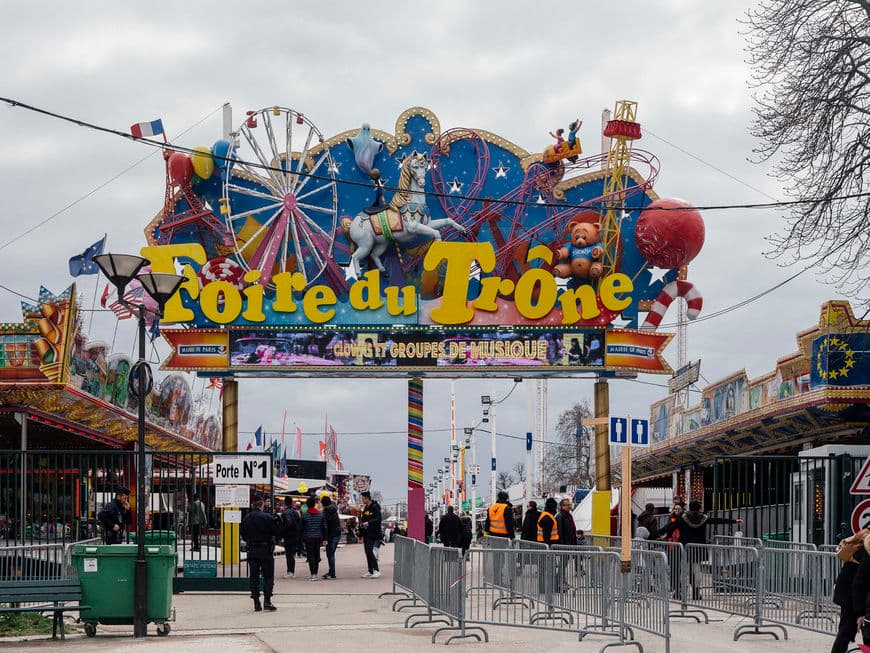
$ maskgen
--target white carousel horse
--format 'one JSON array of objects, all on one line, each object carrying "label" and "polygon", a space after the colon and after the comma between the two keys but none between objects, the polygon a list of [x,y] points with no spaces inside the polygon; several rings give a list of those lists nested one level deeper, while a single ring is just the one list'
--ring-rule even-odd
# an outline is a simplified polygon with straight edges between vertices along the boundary
[{"label": "white carousel horse", "polygon": [[360,276],[361,262],[369,255],[380,272],[386,272],[380,257],[392,242],[401,243],[410,240],[419,235],[436,240],[441,240],[440,228],[450,225],[461,233],[466,233],[465,228],[451,218],[431,219],[427,208],[424,188],[429,162],[426,155],[414,152],[403,160],[397,191],[388,206],[373,216],[362,211],[351,220],[345,217],[342,221],[342,228],[355,246],[351,261],[356,275]]}]

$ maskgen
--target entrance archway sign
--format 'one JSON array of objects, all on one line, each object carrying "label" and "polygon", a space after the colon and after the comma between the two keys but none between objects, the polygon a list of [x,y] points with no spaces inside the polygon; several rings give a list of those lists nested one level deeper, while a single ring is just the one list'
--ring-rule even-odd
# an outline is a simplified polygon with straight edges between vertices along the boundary
[{"label": "entrance archway sign", "polygon": [[[360,126],[327,138],[302,111],[277,106],[248,112],[240,127],[212,145],[196,148],[191,172],[179,152],[168,155],[164,208],[145,229],[149,244],[141,250],[157,273],[183,269],[187,281],[166,308],[161,333],[173,348],[162,369],[192,371],[229,381],[249,377],[331,376],[409,377],[408,437],[409,503],[409,532],[422,538],[422,382],[424,378],[597,376],[600,385],[617,374],[673,373],[661,353],[673,335],[655,331],[677,280],[685,281],[687,265],[703,244],[703,225],[697,212],[676,201],[661,202],[651,188],[660,167],[655,155],[632,147],[641,134],[634,102],[620,101],[604,132],[611,142],[610,151],[583,157],[579,133],[537,155],[488,130],[459,128],[443,131],[433,112],[417,106],[401,113],[392,132]],[[609,453],[598,451],[599,489],[609,486]],[[224,413],[235,416],[235,392],[224,393]],[[653,308],[656,319],[640,322],[641,314]],[[699,310],[698,290],[684,283]],[[596,403],[596,415],[607,415],[606,406]]]}]

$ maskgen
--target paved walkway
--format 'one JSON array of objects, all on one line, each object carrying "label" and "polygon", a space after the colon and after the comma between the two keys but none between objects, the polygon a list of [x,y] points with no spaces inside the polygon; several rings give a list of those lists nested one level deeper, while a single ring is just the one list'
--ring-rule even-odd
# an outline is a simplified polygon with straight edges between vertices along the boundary
[{"label": "paved walkway", "polygon": [[[174,597],[177,619],[168,638],[157,638],[152,624],[147,640],[133,640],[131,626],[98,626],[97,638],[87,638],[82,634],[69,634],[65,642],[44,639],[0,639],[0,650],[43,651],[56,648],[71,652],[116,651],[122,646],[124,653],[171,651],[181,653],[297,653],[301,650],[316,653],[362,653],[370,651],[384,653],[431,650],[468,651],[497,653],[511,650],[595,652],[610,638],[590,637],[581,642],[571,633],[520,628],[488,627],[490,643],[454,642],[447,650],[442,644],[432,645],[430,639],[434,625],[407,629],[402,626],[408,613],[393,613],[390,598],[377,599],[379,593],[390,590],[393,545],[382,548],[382,579],[360,579],[365,566],[361,544],[339,548],[336,580],[309,582],[305,560],[297,559],[297,579],[283,579],[284,558],[276,558],[277,577],[274,601],[279,610],[273,613],[253,613],[251,599],[243,593],[185,593]],[[788,641],[776,641],[769,637],[745,637],[733,643],[732,632],[745,620],[730,618],[708,624],[672,621],[672,653],[723,653],[733,651],[752,653],[818,653],[830,650],[833,638],[790,628]],[[665,651],[662,638],[639,634],[646,651]]]}]

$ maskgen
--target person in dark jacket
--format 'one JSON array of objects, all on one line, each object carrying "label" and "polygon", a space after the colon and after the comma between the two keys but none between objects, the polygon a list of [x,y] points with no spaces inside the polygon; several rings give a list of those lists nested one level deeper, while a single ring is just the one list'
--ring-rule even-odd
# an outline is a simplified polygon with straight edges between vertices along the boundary
[{"label": "person in dark jacket", "polygon": [[544,509],[538,519],[536,535],[536,541],[547,544],[558,544],[559,542],[557,525],[555,519],[555,514],[558,508],[558,504],[555,498],[551,497],[546,499]]},{"label": "person in dark jacket", "polygon": [[127,521],[126,516],[130,509],[129,499],[130,493],[129,489],[122,487],[117,487],[114,498],[106,504],[104,508],[98,513],[97,518],[102,525],[104,530],[104,541],[106,545],[118,544],[122,543]]},{"label": "person in dark jacket", "polygon": [[301,522],[301,516],[297,507],[289,496],[285,501],[285,509],[282,514],[282,535],[284,544],[286,563],[286,570],[285,577],[291,578],[295,578],[295,560],[299,546]]},{"label": "person in dark jacket", "polygon": [[537,507],[537,503],[534,501],[528,501],[528,508],[524,516],[521,528],[521,540],[530,541],[537,541],[537,522],[541,514]]},{"label": "person in dark jacket", "polygon": [[309,581],[318,581],[318,574],[320,558],[320,547],[327,539],[327,528],[323,513],[317,509],[317,501],[315,497],[309,497],[306,501],[307,510],[302,516],[301,524],[302,532],[302,537],[305,547],[310,574]]},{"label": "person in dark jacket", "polygon": [[642,539],[657,540],[659,535],[659,530],[657,522],[655,518],[655,506],[651,503],[647,503],[644,510],[640,514],[637,519],[637,526],[645,528],[648,533],[647,537]]},{"label": "person in dark jacket", "polygon": [[442,544],[446,547],[460,548],[462,543],[462,525],[458,515],[456,515],[453,506],[447,506],[447,513],[440,519],[439,530]]},{"label": "person in dark jacket", "polygon": [[377,578],[381,576],[375,551],[378,547],[382,537],[382,520],[381,509],[378,503],[372,499],[370,491],[361,492],[364,508],[361,519],[360,531],[364,541],[364,547],[368,569],[367,573],[363,574],[362,578]]},{"label": "person in dark jacket", "polygon": [[[277,609],[271,602],[274,584],[274,559],[273,552],[274,538],[281,535],[282,525],[279,518],[275,515],[263,511],[263,501],[260,497],[253,501],[251,510],[242,521],[240,527],[240,535],[247,545],[247,558],[249,570],[249,586],[254,605],[254,611],[264,610],[273,611]],[[259,587],[261,574],[263,579],[263,588],[264,602],[261,606]]]},{"label": "person in dark jacket", "polygon": [[[708,525],[725,524],[743,524],[742,519],[712,518],[705,513],[701,511],[701,504],[698,500],[689,501],[689,510],[682,513],[681,519],[673,520],[663,530],[664,534],[673,536],[674,531],[678,532],[678,542],[684,546],[691,544],[707,544],[706,528]],[[700,590],[697,586],[695,578],[696,572],[696,563],[689,566],[689,583],[692,587],[692,597],[694,601],[700,599]]]},{"label": "person in dark jacket", "polygon": [[559,511],[556,517],[556,522],[559,544],[564,545],[577,545],[577,534],[576,527],[571,510],[572,507],[570,499],[562,499],[560,502]]},{"label": "person in dark jacket", "polygon": [[335,553],[339,544],[341,535],[341,527],[339,515],[337,507],[328,496],[323,496],[321,502],[326,528],[326,537],[327,541],[326,550],[326,556],[329,568],[327,573],[323,574],[324,579],[336,579],[335,566]]},{"label": "person in dark jacket", "polygon": [[[846,653],[850,645],[855,639],[859,625],[859,616],[865,615],[867,595],[870,588],[870,557],[866,548],[870,543],[867,530],[862,530],[840,542],[840,550],[838,557],[851,554],[845,562],[835,582],[833,598],[833,602],[840,607],[840,617],[837,633],[830,653]],[[865,637],[865,641],[870,641]]]},{"label": "person in dark jacket", "polygon": [[492,504],[488,510],[484,525],[484,532],[489,535],[513,539],[515,534],[515,527],[512,506],[509,501],[509,497],[508,493],[504,491],[500,491],[497,495],[496,503]]},{"label": "person in dark jacket", "polygon": [[470,515],[467,513],[463,513],[460,518],[462,529],[462,535],[461,544],[463,555],[467,554],[472,542],[472,521]]},{"label": "person in dark jacket", "polygon": [[701,504],[698,500],[689,501],[689,510],[683,513],[682,518],[679,528],[680,535],[679,540],[683,545],[692,544],[707,544],[706,529],[707,525],[725,524],[743,524],[742,519],[712,518],[705,513],[701,511]]}]

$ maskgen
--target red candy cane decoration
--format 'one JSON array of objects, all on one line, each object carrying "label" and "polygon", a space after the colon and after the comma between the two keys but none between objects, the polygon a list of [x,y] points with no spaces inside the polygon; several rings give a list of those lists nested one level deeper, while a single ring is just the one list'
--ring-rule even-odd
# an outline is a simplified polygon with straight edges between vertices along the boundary
[{"label": "red candy cane decoration", "polygon": [[677,296],[683,297],[687,304],[687,319],[694,320],[700,314],[703,303],[703,299],[700,293],[693,284],[687,281],[677,280],[666,285],[657,297],[650,310],[644,323],[640,328],[646,330],[654,330],[659,326],[669,306]]}]

